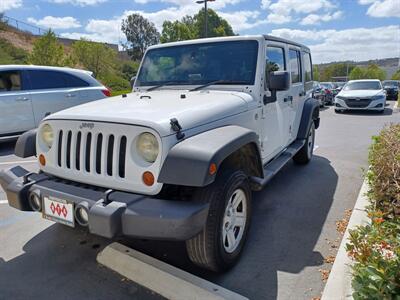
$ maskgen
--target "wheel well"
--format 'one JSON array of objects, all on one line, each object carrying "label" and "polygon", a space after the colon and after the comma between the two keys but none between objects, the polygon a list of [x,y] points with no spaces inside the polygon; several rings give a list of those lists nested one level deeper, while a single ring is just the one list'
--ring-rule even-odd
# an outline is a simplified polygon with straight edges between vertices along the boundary
[{"label": "wheel well", "polygon": [[263,177],[262,165],[259,151],[257,145],[253,143],[250,143],[243,146],[231,154],[226,158],[224,160],[221,164],[219,169],[221,170],[225,168],[238,169],[242,170],[249,176]]}]

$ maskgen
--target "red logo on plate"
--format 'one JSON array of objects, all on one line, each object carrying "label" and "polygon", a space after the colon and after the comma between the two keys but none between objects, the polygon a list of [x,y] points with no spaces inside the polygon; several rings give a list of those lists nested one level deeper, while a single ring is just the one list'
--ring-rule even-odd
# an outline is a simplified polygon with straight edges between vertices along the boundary
[{"label": "red logo on plate", "polygon": [[57,213],[59,217],[61,214],[65,217],[64,218],[67,216],[68,212],[64,204],[61,205],[57,203],[55,206],[53,201],[50,206],[50,208],[53,214]]}]

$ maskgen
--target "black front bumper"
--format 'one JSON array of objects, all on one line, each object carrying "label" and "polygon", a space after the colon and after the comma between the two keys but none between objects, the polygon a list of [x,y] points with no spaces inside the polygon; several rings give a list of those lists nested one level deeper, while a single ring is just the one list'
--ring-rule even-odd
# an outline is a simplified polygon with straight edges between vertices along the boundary
[{"label": "black front bumper", "polygon": [[192,201],[183,201],[163,200],[144,195],[115,191],[105,193],[104,189],[88,186],[66,181],[41,173],[31,173],[18,166],[7,170],[0,171],[0,183],[7,195],[9,205],[23,211],[32,211],[28,198],[32,191],[41,196],[50,196],[62,199],[74,204],[74,206],[83,206],[88,208],[89,221],[88,226],[91,233],[110,238],[117,236],[126,236],[149,239],[176,240],[186,240],[192,238],[202,230],[205,225],[208,214],[209,204]]}]

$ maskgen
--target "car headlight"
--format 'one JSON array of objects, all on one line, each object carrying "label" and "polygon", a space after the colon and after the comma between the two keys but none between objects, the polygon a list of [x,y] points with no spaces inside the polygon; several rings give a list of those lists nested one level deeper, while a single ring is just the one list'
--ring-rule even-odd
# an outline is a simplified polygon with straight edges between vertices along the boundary
[{"label": "car headlight", "polygon": [[46,146],[47,146],[49,150],[52,146],[54,138],[54,133],[52,128],[49,124],[45,124],[41,127],[40,134],[41,139]]},{"label": "car headlight", "polygon": [[375,95],[377,96],[373,96],[372,99],[373,100],[380,100],[385,98],[385,95]]},{"label": "car headlight", "polygon": [[136,147],[137,153],[146,161],[150,163],[152,163],[156,160],[159,153],[159,145],[157,139],[153,134],[146,132],[141,134],[140,135],[137,140]]}]

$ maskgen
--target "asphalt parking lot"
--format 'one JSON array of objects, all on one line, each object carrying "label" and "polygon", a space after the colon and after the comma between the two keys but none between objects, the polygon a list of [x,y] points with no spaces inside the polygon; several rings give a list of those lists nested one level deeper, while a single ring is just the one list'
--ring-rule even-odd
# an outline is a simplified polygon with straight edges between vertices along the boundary
[{"label": "asphalt parking lot", "polygon": [[[335,114],[331,106],[321,111],[321,126],[317,132],[315,156],[308,166],[299,166],[289,163],[269,184],[263,191],[254,194],[252,226],[246,248],[238,265],[228,273],[217,275],[191,267],[183,243],[160,242],[137,240],[119,240],[124,244],[184,269],[252,299],[309,299],[320,296],[324,286],[320,273],[332,266],[323,259],[334,255],[340,242],[340,236],[336,229],[336,222],[344,217],[345,211],[353,208],[362,182],[363,168],[367,168],[367,154],[371,138],[386,124],[400,122],[400,112],[393,110],[394,101],[389,101],[384,115],[366,112]],[[5,194],[0,188],[0,299],[111,299],[161,299],[157,295],[125,279],[96,263],[96,254],[111,241],[93,236],[82,230],[76,230],[44,220],[36,213],[23,213],[8,207]],[[0,144],[0,168],[8,168],[23,160],[13,156],[13,143]],[[31,171],[36,170],[36,162],[30,158],[22,161],[23,166]]]}]

